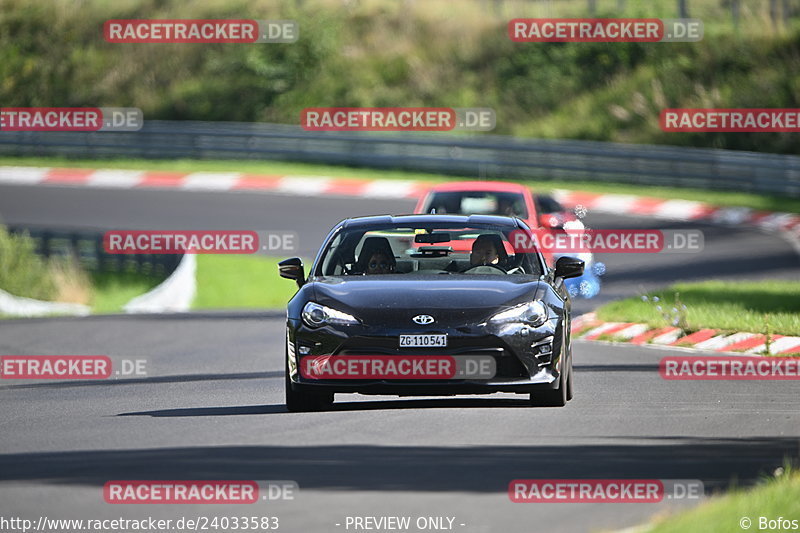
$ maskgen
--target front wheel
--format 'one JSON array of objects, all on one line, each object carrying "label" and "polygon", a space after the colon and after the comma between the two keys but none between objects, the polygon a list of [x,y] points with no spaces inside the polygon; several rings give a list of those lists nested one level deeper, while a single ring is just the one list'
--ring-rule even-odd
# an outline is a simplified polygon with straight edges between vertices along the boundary
[{"label": "front wheel", "polygon": [[568,373],[567,382],[567,399],[568,401],[572,400],[574,396],[573,379],[574,379],[573,374],[572,358],[570,357],[569,369]]},{"label": "front wheel", "polygon": [[551,407],[561,407],[565,406],[569,398],[571,386],[571,368],[561,375],[558,388],[544,391],[540,393],[531,393],[529,400],[530,406]]},{"label": "front wheel", "polygon": [[287,409],[291,412],[305,412],[324,411],[332,406],[334,399],[333,393],[306,393],[292,390],[288,367],[285,372],[285,400]]}]

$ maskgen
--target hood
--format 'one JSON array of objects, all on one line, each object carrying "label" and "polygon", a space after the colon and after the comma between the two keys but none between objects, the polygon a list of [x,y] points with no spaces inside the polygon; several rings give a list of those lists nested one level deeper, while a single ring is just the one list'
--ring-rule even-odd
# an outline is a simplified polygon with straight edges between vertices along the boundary
[{"label": "hood", "polygon": [[450,278],[434,277],[410,277],[406,275],[386,275],[347,278],[341,277],[318,278],[314,283],[316,302],[352,314],[368,325],[395,327],[399,324],[414,326],[410,319],[419,314],[429,314],[435,318],[435,324],[445,328],[482,322],[500,310],[536,298],[539,291],[539,280],[517,276],[510,280],[504,276],[482,276]]}]

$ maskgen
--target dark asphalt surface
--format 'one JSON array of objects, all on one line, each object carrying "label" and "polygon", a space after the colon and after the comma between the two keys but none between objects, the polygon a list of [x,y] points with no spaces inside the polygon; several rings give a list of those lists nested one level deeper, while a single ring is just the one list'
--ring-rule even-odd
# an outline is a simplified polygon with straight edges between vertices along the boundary
[{"label": "dark asphalt surface", "polygon": [[[199,315],[30,319],[0,322],[0,354],[107,354],[115,358],[147,359],[147,377],[83,383],[0,382],[0,516],[75,518],[279,515],[283,532],[345,531],[345,516],[453,516],[458,532],[601,531],[632,526],[665,509],[686,504],[672,500],[657,504],[512,504],[505,489],[515,478],[628,478],[701,479],[709,492],[736,482],[750,483],[800,453],[800,399],[795,382],[663,381],[657,373],[658,359],[679,350],[575,342],[576,397],[565,409],[529,408],[515,395],[442,399],[340,396],[332,413],[290,414],[283,407],[282,359],[283,313],[204,313]],[[0,216],[7,223],[126,229],[245,229],[297,231],[302,255],[312,256],[331,225],[348,215],[411,211],[413,201],[302,198],[261,194],[222,194],[15,187],[0,187]],[[609,255],[597,258],[609,265],[600,299],[576,301],[576,310],[588,310],[599,302],[685,279],[798,278],[798,256],[782,238],[749,229],[661,223],[631,217],[590,216],[592,227],[698,227],[706,232],[706,252],[692,255]],[[296,500],[239,506],[116,506],[103,503],[102,484],[112,479],[244,479],[297,481],[301,489]],[[740,516],[731,517],[731,531],[737,530]]]}]

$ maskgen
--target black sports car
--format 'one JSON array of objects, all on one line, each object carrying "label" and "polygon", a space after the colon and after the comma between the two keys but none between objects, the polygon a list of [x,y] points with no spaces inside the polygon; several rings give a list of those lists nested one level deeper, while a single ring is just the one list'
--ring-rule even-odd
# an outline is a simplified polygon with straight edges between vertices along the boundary
[{"label": "black sports car", "polygon": [[[583,261],[563,256],[551,270],[533,246],[515,247],[515,235],[531,231],[521,219],[496,216],[414,215],[392,216],[384,215],[346,219],[333,227],[318,254],[307,278],[300,258],[285,259],[279,266],[281,277],[295,280],[300,288],[288,304],[286,344],[286,404],[290,411],[323,410],[332,404],[335,393],[406,395],[445,395],[505,392],[530,394],[531,405],[562,406],[572,397],[572,361],[570,339],[570,301],[562,280],[582,275]],[[479,362],[485,372],[470,372],[469,358]]]}]

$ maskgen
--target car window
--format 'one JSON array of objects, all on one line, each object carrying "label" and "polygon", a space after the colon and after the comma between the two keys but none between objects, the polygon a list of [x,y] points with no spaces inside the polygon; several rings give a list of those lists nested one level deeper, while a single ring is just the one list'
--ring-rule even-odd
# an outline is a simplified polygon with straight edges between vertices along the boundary
[{"label": "car window", "polygon": [[417,275],[516,275],[541,275],[541,266],[536,251],[515,252],[508,236],[514,228],[476,227],[420,228],[407,227],[342,231],[333,238],[323,252],[317,274],[327,276],[366,276],[384,274]]},{"label": "car window", "polygon": [[566,209],[556,200],[552,196],[546,195],[536,195],[536,204],[539,214],[546,214],[562,212]]},{"label": "car window", "polygon": [[448,191],[444,192],[434,192],[429,195],[424,208],[424,213],[473,215],[477,214],[511,216],[527,218],[528,214],[524,196],[519,193],[512,193],[485,191]]}]

